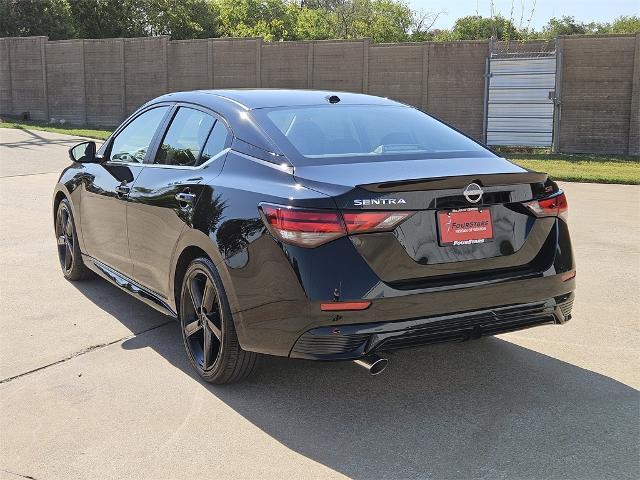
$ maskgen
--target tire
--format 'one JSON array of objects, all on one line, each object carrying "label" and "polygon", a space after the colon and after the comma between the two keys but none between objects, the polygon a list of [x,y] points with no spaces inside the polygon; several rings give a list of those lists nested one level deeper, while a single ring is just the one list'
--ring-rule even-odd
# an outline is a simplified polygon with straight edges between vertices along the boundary
[{"label": "tire", "polygon": [[255,367],[257,357],[256,353],[242,350],[238,341],[231,312],[221,279],[213,264],[208,258],[200,257],[190,263],[184,275],[181,288],[179,310],[179,318],[185,350],[193,367],[205,381],[215,384],[223,384],[237,382],[249,376]]},{"label": "tire", "polygon": [[73,281],[85,280],[92,277],[92,272],[85,265],[83,261],[79,246],[76,228],[70,204],[68,200],[65,198],[59,202],[56,212],[55,223],[55,231],[57,242],[59,260],[64,277],[68,280]]}]

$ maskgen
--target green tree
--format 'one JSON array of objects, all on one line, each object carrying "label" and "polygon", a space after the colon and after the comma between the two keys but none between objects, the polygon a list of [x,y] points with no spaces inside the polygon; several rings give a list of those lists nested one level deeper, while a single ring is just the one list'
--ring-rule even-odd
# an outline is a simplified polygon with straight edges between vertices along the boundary
[{"label": "green tree", "polygon": [[294,26],[294,35],[295,39],[306,40],[320,40],[336,38],[337,34],[334,23],[329,12],[323,9],[315,8],[309,8],[305,6],[298,11],[296,18],[296,22]]},{"label": "green tree", "polygon": [[[368,37],[376,42],[483,40],[494,36],[501,40],[519,40],[535,38],[553,38],[560,35],[617,33],[636,33],[640,31],[640,18],[636,16],[622,16],[610,23],[595,22],[583,24],[570,15],[551,19],[540,32],[516,28],[512,20],[499,15],[488,18],[475,15],[459,18],[451,30],[437,30],[431,29],[439,14],[419,12],[411,9],[406,0],[0,0],[0,36],[47,35],[50,39],[127,37],[157,35],[169,35],[174,39],[218,37],[261,37],[268,41],[316,39],[346,39]],[[520,24],[525,16],[523,7]]]},{"label": "green tree", "polygon": [[228,37],[261,37],[267,41],[290,40],[295,38],[295,31],[296,19],[300,9],[297,5],[281,0],[215,0],[219,13],[221,35]]},{"label": "green tree", "polygon": [[356,4],[356,9],[351,28],[351,36],[356,38],[361,37],[369,37],[375,42],[402,42],[407,40],[413,23],[413,13],[407,4],[392,0],[359,0]]},{"label": "green tree", "polygon": [[450,34],[450,38],[454,40],[479,40],[488,39],[494,36],[500,40],[512,40],[521,38],[521,34],[514,25],[513,22],[500,15],[498,15],[492,18],[488,18],[480,16],[468,16],[457,19]]},{"label": "green tree", "polygon": [[74,34],[73,22],[70,5],[67,0],[0,0],[0,37],[21,36],[47,36],[52,40],[72,38]]},{"label": "green tree", "polygon": [[169,35],[174,39],[182,39],[216,37],[218,35],[219,23],[218,5],[208,0],[136,0],[136,4],[140,14],[145,21],[147,34],[152,35]]},{"label": "green tree", "polygon": [[590,33],[589,27],[583,23],[578,22],[573,16],[564,16],[559,19],[554,17],[550,19],[548,23],[543,27],[542,34],[545,38],[554,38],[559,35],[564,35],[585,34]]},{"label": "green tree", "polygon": [[620,16],[614,20],[610,26],[608,33],[640,33],[640,16]]},{"label": "green tree", "polygon": [[369,37],[375,42],[398,42],[407,41],[416,30],[423,32],[426,16],[416,13],[404,1],[390,0],[309,0],[302,3],[302,7],[297,17],[298,21],[296,30],[298,38],[341,38],[345,39]]},{"label": "green tree", "polygon": [[147,36],[147,30],[142,13],[136,0],[69,0],[76,34],[77,38],[109,38]]}]

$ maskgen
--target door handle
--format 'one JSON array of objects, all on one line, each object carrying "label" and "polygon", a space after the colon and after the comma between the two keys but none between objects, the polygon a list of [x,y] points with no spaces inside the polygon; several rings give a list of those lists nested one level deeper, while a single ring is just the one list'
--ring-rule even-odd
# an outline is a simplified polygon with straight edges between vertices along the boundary
[{"label": "door handle", "polygon": [[175,197],[177,201],[183,203],[191,204],[195,203],[196,195],[191,193],[186,192],[182,192],[177,194],[176,193]]},{"label": "door handle", "polygon": [[130,192],[131,191],[131,187],[127,185],[121,184],[122,185],[118,185],[115,189],[119,197],[127,196]]}]

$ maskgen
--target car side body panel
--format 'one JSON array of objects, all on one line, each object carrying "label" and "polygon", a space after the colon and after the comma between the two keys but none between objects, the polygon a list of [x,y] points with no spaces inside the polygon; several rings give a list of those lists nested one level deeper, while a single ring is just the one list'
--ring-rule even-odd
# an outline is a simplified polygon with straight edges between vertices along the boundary
[{"label": "car side body panel", "polygon": [[307,297],[301,285],[295,268],[268,232],[257,208],[260,203],[275,203],[316,208],[335,208],[335,204],[331,198],[321,193],[300,186],[289,172],[276,164],[266,162],[235,151],[229,151],[221,174],[204,186],[194,214],[194,226],[183,233],[178,251],[182,250],[197,240],[196,246],[201,248],[208,243],[214,247],[215,252],[211,257],[222,277],[236,323],[236,328],[241,345],[245,348],[249,334],[240,311],[258,309],[266,305],[276,306],[281,305],[291,306],[299,317],[299,309],[293,308],[293,304],[306,305]]},{"label": "car side body panel", "polygon": [[172,296],[172,290],[167,285],[170,269],[170,261],[173,257],[177,242],[183,230],[192,226],[194,210],[196,206],[178,201],[176,195],[186,192],[199,198],[203,187],[201,183],[206,171],[195,172],[189,169],[165,169],[146,166],[140,174],[127,199],[126,215],[127,219],[128,245],[133,271],[132,276],[142,284],[166,298]]}]

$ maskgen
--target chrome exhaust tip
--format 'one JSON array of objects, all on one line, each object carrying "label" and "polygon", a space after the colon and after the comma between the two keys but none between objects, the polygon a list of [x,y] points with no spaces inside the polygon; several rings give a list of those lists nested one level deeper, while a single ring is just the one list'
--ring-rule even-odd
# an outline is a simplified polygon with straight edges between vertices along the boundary
[{"label": "chrome exhaust tip", "polygon": [[377,375],[383,372],[386,368],[389,362],[388,359],[379,356],[375,354],[371,354],[366,356],[359,359],[354,360],[354,363],[368,370],[372,376]]}]

